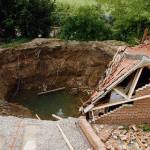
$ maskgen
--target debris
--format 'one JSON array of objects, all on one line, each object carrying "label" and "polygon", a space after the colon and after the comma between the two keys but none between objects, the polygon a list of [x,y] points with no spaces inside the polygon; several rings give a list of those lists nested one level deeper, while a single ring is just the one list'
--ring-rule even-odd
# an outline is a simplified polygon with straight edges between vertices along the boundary
[{"label": "debris", "polygon": [[104,125],[102,125],[98,126],[102,129],[104,128]]},{"label": "debris", "polygon": [[41,119],[36,113],[35,115],[38,120],[42,120]]},{"label": "debris", "polygon": [[[140,150],[138,149],[144,150],[149,148],[150,146],[150,132],[146,132],[142,131],[142,129],[138,126],[134,125],[126,126],[126,129],[128,126],[128,130],[126,130],[125,131],[124,126],[105,125],[101,124],[102,125],[97,124],[93,124],[93,127],[97,126],[97,131],[100,131],[96,133],[105,144],[107,149],[112,150],[110,149],[125,150]],[[108,133],[109,132],[108,129],[112,129],[113,127],[113,129],[110,136],[106,139],[104,139]],[[102,126],[103,128],[100,127]]]},{"label": "debris", "polygon": [[89,142],[95,150],[106,150],[106,148],[104,144],[96,134],[91,126],[84,116],[81,116],[79,119],[79,125],[83,132],[87,138]]},{"label": "debris", "polygon": [[134,130],[136,133],[137,129],[135,125],[132,125],[133,130]]},{"label": "debris", "polygon": [[121,130],[125,128],[123,126],[119,126],[118,129]]},{"label": "debris", "polygon": [[137,135],[135,135],[136,139],[136,140],[142,149],[144,150],[145,148],[144,144],[142,143]]},{"label": "debris", "polygon": [[52,114],[52,117],[58,120],[62,120],[63,118],[54,114]]}]

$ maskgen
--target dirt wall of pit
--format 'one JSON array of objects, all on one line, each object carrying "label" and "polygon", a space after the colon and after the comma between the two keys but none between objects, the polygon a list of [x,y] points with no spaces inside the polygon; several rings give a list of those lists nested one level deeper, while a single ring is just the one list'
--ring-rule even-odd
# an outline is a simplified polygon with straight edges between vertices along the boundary
[{"label": "dirt wall of pit", "polygon": [[36,39],[28,43],[23,44],[13,48],[1,49],[0,50],[0,99],[5,99],[9,95],[10,91],[14,91],[18,88],[29,89],[35,89],[42,90],[43,86],[47,86],[48,89],[51,89],[64,86],[71,88],[91,88],[95,87],[101,76],[105,70],[114,53],[117,49],[122,43],[118,42],[119,43],[113,44],[116,42],[112,41],[98,42],[65,42],[60,40],[52,39]]}]

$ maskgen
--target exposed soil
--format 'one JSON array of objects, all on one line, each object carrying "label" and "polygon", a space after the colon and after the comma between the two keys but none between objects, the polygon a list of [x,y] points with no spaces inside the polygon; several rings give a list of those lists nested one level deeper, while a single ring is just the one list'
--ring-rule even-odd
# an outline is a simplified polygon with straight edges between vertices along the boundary
[{"label": "exposed soil", "polygon": [[116,51],[118,46],[122,45],[125,43],[115,41],[93,42],[80,42],[72,41],[65,42],[60,40],[54,39],[36,39],[28,43],[23,44],[13,48],[1,49],[0,50],[0,100],[6,100],[14,95],[20,88],[25,89],[29,89],[41,91],[45,88],[48,90],[59,87],[66,87],[69,89],[76,88],[82,91],[86,89],[94,89],[100,78],[107,66],[113,55]]}]

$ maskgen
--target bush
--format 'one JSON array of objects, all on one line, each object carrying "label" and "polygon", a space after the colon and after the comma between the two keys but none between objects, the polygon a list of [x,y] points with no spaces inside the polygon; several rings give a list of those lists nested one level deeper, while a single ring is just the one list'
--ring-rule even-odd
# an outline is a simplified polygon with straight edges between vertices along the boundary
[{"label": "bush", "polygon": [[109,39],[109,37],[111,34],[109,26],[106,23],[104,19],[99,10],[96,9],[98,8],[92,7],[80,7],[76,14],[69,15],[63,22],[61,28],[61,32],[60,37],[67,40],[87,40],[102,40]]}]

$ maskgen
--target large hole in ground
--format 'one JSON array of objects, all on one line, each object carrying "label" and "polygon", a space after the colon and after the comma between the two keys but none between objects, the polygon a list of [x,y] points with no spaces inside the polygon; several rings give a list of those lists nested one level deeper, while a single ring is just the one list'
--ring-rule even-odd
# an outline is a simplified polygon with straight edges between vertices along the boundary
[{"label": "large hole in ground", "polygon": [[38,116],[42,119],[52,119],[52,114],[59,115],[57,116],[64,117],[78,117],[79,115],[78,108],[80,103],[80,99],[78,95],[72,95],[68,93],[70,92],[65,91],[61,91],[52,93],[48,93],[43,95],[39,95],[38,96],[37,91],[26,90],[22,90],[18,92],[17,95],[13,97],[13,99],[11,98],[10,102],[17,103],[15,104],[21,105],[29,109],[34,114],[32,115],[38,114]]},{"label": "large hole in ground", "polygon": [[[0,100],[3,104],[2,106],[0,102],[0,115],[10,115],[22,117],[31,117],[28,113],[31,109],[35,119],[35,114],[37,114],[43,119],[47,119],[51,118],[51,114],[53,113],[57,115],[66,117],[70,116],[77,117],[78,115],[78,107],[80,102],[79,98],[82,98],[79,96],[72,96],[65,92],[61,92],[53,93],[41,96],[37,96],[37,91],[43,91],[42,85],[46,84],[48,90],[50,90],[61,87],[65,87],[69,90],[76,89],[84,93],[88,93],[95,88],[102,74],[106,68],[108,63],[112,59],[112,55],[113,54],[109,55],[108,50],[105,54],[105,46],[107,51],[110,47],[108,42],[66,42],[58,40],[52,40],[38,39],[28,43],[12,48],[7,48],[0,52],[0,68],[1,66],[0,75]],[[116,45],[113,49],[116,50]],[[14,97],[11,95],[17,95]],[[84,102],[85,98],[82,99]],[[30,91],[25,91],[28,89]]]}]

